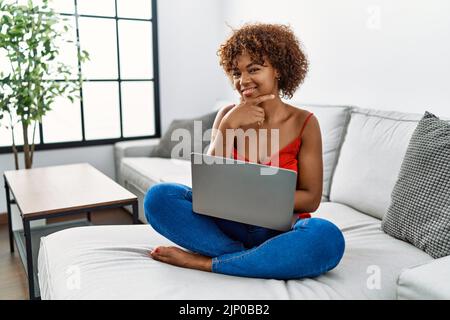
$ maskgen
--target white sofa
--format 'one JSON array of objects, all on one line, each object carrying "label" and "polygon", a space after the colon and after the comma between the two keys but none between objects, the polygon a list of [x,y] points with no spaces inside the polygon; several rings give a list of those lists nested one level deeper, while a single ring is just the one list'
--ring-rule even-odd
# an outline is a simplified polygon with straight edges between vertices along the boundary
[{"label": "white sofa", "polygon": [[[412,245],[389,236],[381,230],[381,220],[389,207],[390,199],[410,137],[422,115],[338,106],[303,105],[317,116],[322,130],[324,149],[324,179],[323,202],[314,216],[330,220],[342,230],[346,241],[346,251],[339,265],[329,272],[316,278],[287,281],[243,278],[179,268],[155,261],[147,257],[147,252],[157,245],[172,243],[153,230],[150,225],[85,227],[65,230],[42,238],[38,266],[42,299],[332,299],[450,299],[450,256],[435,259]],[[116,143],[115,150],[117,176],[120,183],[139,197],[141,221],[146,223],[142,204],[143,196],[151,185],[161,182],[178,182],[191,186],[190,165],[189,161],[147,157],[151,148],[158,143],[158,139]],[[78,278],[77,286],[67,286],[74,276]],[[76,274],[67,271],[75,265]]]}]

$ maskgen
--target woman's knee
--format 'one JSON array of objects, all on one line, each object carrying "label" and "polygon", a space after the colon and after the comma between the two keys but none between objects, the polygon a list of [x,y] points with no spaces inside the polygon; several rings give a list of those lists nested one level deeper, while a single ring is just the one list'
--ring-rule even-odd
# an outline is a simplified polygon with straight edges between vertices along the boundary
[{"label": "woman's knee", "polygon": [[326,245],[324,246],[326,249],[326,255],[328,259],[329,264],[327,269],[330,270],[337,266],[343,256],[345,249],[345,240],[343,235],[340,229],[336,225],[329,221],[324,219],[319,219],[320,229],[320,234],[323,235]]},{"label": "woman's knee", "polygon": [[153,225],[153,221],[159,217],[157,216],[163,213],[167,214],[163,208],[167,207],[168,201],[171,201],[178,196],[184,196],[189,188],[185,186],[173,183],[159,183],[150,187],[147,192],[144,198],[144,208],[145,216],[148,222]]},{"label": "woman's knee", "polygon": [[327,220],[319,218],[310,218],[304,222],[300,221],[298,226],[294,226],[298,228],[306,227],[310,230],[317,242],[315,250],[320,257],[316,257],[324,261],[328,270],[334,268],[340,261],[343,256],[345,249],[345,239],[340,229],[333,223]]}]

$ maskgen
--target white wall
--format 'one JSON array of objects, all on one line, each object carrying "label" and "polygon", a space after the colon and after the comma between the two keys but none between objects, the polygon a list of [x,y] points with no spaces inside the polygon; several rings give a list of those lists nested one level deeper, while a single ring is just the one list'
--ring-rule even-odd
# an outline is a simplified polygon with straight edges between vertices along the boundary
[{"label": "white wall", "polygon": [[222,39],[221,34],[221,17],[223,10],[223,0],[159,0],[158,5],[159,48],[161,93],[162,133],[166,129],[171,121],[176,118],[187,118],[201,115],[211,111],[217,98],[223,96],[223,79],[224,75],[218,63],[216,52]]},{"label": "white wall", "polygon": [[[446,0],[314,0],[227,0],[223,17],[222,28],[225,35],[229,33],[225,23],[237,27],[243,23],[256,21],[289,24],[303,43],[310,60],[310,72],[302,87],[298,90],[293,100],[309,103],[344,104],[421,113],[426,109],[442,116],[450,116],[450,82],[448,78],[450,71],[450,1]],[[236,97],[228,88],[226,92],[227,97]]]}]

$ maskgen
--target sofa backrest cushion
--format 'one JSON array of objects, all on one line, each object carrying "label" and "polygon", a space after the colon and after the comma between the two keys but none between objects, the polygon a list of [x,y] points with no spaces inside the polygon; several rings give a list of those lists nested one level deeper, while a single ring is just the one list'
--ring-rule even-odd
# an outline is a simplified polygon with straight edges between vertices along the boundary
[{"label": "sofa backrest cushion", "polygon": [[318,120],[321,129],[323,154],[323,192],[322,201],[328,201],[331,184],[331,178],[334,171],[345,132],[350,116],[350,106],[319,105],[303,104],[293,104],[299,108],[307,110],[313,113]]},{"label": "sofa backrest cushion", "polygon": [[353,108],[350,119],[332,180],[330,195],[331,201],[348,205],[371,216],[382,219],[387,211],[391,201],[391,194],[398,177],[401,165],[410,139],[422,115],[369,109]]},{"label": "sofa backrest cushion", "polygon": [[[191,160],[191,152],[204,152],[208,147],[210,143],[210,134],[206,135],[206,139],[203,139],[205,132],[212,128],[217,112],[218,111],[214,111],[196,118],[186,119],[176,119],[172,121],[164,134],[160,139],[159,144],[152,149],[149,155],[150,157],[171,158],[185,160]],[[195,130],[195,121],[199,125],[197,128],[202,130]],[[185,138],[190,139],[190,141],[184,141]],[[182,131],[178,131],[178,129],[183,129]],[[182,147],[186,145],[186,149]]]}]

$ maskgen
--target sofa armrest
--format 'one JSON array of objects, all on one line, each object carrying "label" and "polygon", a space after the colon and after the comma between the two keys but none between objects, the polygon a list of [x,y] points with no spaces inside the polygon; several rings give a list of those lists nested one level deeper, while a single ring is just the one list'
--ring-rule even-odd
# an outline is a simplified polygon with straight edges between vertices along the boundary
[{"label": "sofa armrest", "polygon": [[402,271],[397,281],[397,295],[398,299],[406,299],[410,300],[415,299],[440,299],[450,299],[450,256],[439,258],[423,264],[402,270]]},{"label": "sofa armrest", "polygon": [[121,162],[124,157],[148,157],[153,149],[159,144],[160,138],[150,138],[152,139],[134,140],[124,141],[115,143],[114,148],[114,155],[115,169],[116,179],[120,184],[121,180],[120,169]]}]

